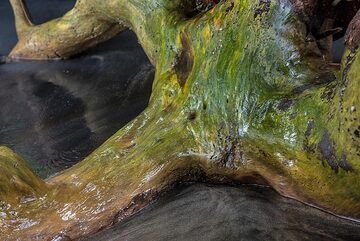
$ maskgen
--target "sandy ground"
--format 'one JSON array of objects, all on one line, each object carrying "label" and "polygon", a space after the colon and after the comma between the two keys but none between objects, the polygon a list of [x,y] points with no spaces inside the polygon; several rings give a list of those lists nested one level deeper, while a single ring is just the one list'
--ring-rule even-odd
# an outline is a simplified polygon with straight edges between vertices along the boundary
[{"label": "sandy ground", "polygon": [[[115,38],[68,60],[62,61],[41,61],[10,63],[0,65],[0,144],[5,145],[14,150],[27,160],[35,171],[44,178],[69,167],[81,160],[89,154],[119,129],[135,117],[146,108],[150,96],[154,70],[138,42],[136,37],[131,31],[126,31]],[[62,15],[73,6],[74,1],[53,0],[39,1],[32,0],[27,2],[35,23],[40,23]],[[12,12],[8,1],[0,1],[0,54],[6,55],[16,43],[16,35],[14,27]]]}]

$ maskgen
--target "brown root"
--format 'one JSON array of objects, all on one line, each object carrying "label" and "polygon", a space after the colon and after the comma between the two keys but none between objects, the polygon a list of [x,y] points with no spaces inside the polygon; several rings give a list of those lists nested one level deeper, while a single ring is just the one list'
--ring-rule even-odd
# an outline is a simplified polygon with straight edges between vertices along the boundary
[{"label": "brown root", "polygon": [[18,36],[20,36],[28,30],[29,30],[31,26],[33,26],[32,22],[31,22],[29,13],[25,3],[21,0],[10,0],[11,5],[13,9],[15,17],[16,29]]},{"label": "brown root", "polygon": [[360,42],[360,9],[350,23],[345,36],[345,42],[349,49],[353,51],[359,46]]},{"label": "brown root", "polygon": [[356,18],[358,18],[356,14],[360,8],[360,1],[346,1],[342,0],[338,1],[330,0],[308,0],[304,1],[300,0],[291,0],[295,14],[296,13],[300,20],[304,22],[307,28],[308,38],[309,39],[316,44],[312,46],[312,51],[308,51],[314,54],[318,55],[328,62],[332,62],[332,55],[333,41],[342,38],[346,34],[346,44],[349,48],[353,48],[360,39],[359,29],[360,25]]},{"label": "brown root", "polygon": [[77,3],[75,7],[61,18],[53,20],[43,24],[34,26],[29,19],[29,15],[22,0],[11,0],[12,6],[14,11],[16,22],[16,26],[19,39],[17,44],[8,56],[13,59],[55,59],[68,57],[83,51],[99,43],[108,40],[127,28],[123,25],[118,23],[114,23],[112,19],[108,19],[98,13],[92,8],[88,6],[83,2]]}]

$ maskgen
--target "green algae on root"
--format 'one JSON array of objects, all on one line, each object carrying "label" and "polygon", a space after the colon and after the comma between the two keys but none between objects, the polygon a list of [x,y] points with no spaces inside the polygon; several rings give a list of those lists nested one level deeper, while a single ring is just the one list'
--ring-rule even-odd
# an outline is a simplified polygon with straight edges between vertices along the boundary
[{"label": "green algae on root", "polygon": [[[130,215],[179,182],[202,180],[212,182],[257,182],[270,185],[281,194],[321,207],[337,214],[360,219],[359,132],[359,50],[346,53],[340,70],[327,63],[322,56],[314,55],[313,43],[309,43],[306,23],[302,22],[294,6],[286,1],[256,2],[249,0],[221,1],[207,10],[189,14],[187,6],[191,1],[151,0],[124,0],[80,0],[72,11],[60,19],[38,26],[30,26],[30,30],[22,37],[10,56],[29,58],[53,57],[54,49],[64,50],[75,35],[77,44],[87,43],[89,26],[98,25],[94,43],[101,39],[106,29],[116,23],[132,28],[156,69],[151,100],[148,109],[118,132],[79,164],[43,182],[39,179],[21,162],[21,170],[13,166],[9,160],[21,160],[6,148],[0,162],[0,168],[5,168],[10,175],[1,175],[0,197],[6,202],[21,202],[24,192],[35,197],[20,205],[11,205],[12,212],[17,214],[12,219],[0,217],[1,239],[49,239],[62,236],[75,239],[96,231]],[[59,44],[53,38],[69,28],[74,29]],[[23,189],[10,187],[13,174],[21,181]],[[88,21],[84,26],[79,18],[85,16]]]}]

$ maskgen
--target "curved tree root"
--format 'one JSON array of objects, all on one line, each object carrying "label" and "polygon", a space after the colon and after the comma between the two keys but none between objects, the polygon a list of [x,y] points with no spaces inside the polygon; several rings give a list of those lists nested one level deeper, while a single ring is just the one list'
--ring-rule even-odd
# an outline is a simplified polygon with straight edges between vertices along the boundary
[{"label": "curved tree root", "polygon": [[75,7],[61,18],[57,19],[51,21],[37,26],[32,24],[29,18],[28,12],[22,0],[10,0],[15,14],[16,27],[19,40],[17,44],[11,52],[8,58],[17,59],[37,59],[41,60],[50,59],[65,58],[81,52],[101,42],[108,40],[127,28],[123,24],[117,23],[108,18],[97,15],[95,10],[84,3],[84,1],[77,3]]},{"label": "curved tree root", "polygon": [[345,41],[348,47],[353,51],[359,47],[360,41],[360,10],[359,10],[349,25],[345,37]]}]

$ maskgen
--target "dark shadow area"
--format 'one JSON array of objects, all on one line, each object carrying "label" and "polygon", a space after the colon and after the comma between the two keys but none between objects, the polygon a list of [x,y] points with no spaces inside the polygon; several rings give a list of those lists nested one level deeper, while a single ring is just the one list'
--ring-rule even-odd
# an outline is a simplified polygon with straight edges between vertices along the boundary
[{"label": "dark shadow area", "polygon": [[[131,31],[126,31],[115,38],[71,59],[64,61],[32,61],[12,63],[0,65],[0,145],[8,146],[28,161],[32,167],[40,176],[45,177],[67,168],[78,162],[88,155],[119,129],[135,117],[146,108],[150,96],[154,70],[138,42],[136,36]],[[28,1],[28,6],[33,17],[37,23],[45,21],[60,16],[71,8],[75,1],[64,1],[60,0],[42,1]],[[8,1],[2,1],[0,5],[1,17],[1,36],[0,49],[6,54],[16,42],[12,14]]]},{"label": "dark shadow area", "polygon": [[239,187],[213,186],[197,184],[181,190],[175,191],[165,196],[155,203],[147,207],[143,211],[124,221],[85,240],[88,241],[139,241],[233,241],[302,241],[306,240],[317,241],[336,241],[340,240],[349,241],[360,240],[360,225],[343,220],[290,199],[283,198],[270,188],[255,186],[243,186]]},{"label": "dark shadow area", "polygon": [[221,1],[219,0],[185,0],[179,2],[179,5],[174,8],[173,11],[178,12],[186,19],[189,19],[200,15],[210,10],[217,4]]},{"label": "dark shadow area", "polygon": [[[336,0],[318,0],[316,1],[307,1],[304,3],[300,3],[303,1],[292,1],[295,7],[295,12],[298,18],[305,23],[307,30],[307,35],[306,39],[308,51],[307,55],[309,56],[322,58],[331,65],[338,66],[345,49],[344,37],[351,22],[360,8],[360,0],[353,1],[351,0],[346,1]],[[269,1],[260,1],[263,2],[271,2]]]},{"label": "dark shadow area", "polygon": [[333,62],[336,63],[341,63],[342,58],[346,48],[344,40],[344,37],[341,37],[333,42],[333,53],[332,51],[333,57]]},{"label": "dark shadow area", "polygon": [[34,0],[25,0],[26,6],[27,6],[30,13],[31,19],[31,21],[35,24],[40,24],[49,21],[49,20],[63,16],[66,12],[72,9],[76,2],[76,0],[48,0],[44,1]]},{"label": "dark shadow area", "polygon": [[15,28],[14,17],[9,1],[1,1],[0,4],[0,57],[8,55],[8,54],[15,45],[17,41],[16,31]]}]

